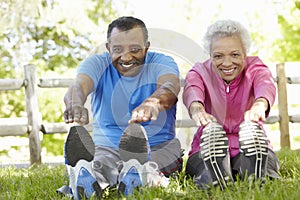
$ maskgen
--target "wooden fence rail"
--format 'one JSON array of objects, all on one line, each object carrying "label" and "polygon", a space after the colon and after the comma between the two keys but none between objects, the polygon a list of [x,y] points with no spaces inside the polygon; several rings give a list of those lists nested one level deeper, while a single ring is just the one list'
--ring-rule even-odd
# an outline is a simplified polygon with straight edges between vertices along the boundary
[{"label": "wooden fence rail", "polygon": [[[16,123],[12,124],[2,123],[0,117],[0,136],[23,136],[27,133],[29,138],[30,160],[30,164],[41,163],[41,145],[39,135],[40,131],[45,134],[62,133],[67,133],[68,127],[70,127],[63,122],[55,123],[43,123],[42,119],[39,119],[39,114],[37,92],[37,88],[67,88],[71,83],[73,79],[48,79],[44,78],[36,80],[35,65],[26,65],[24,68],[24,80],[18,79],[0,79],[0,91],[15,90],[19,90],[25,87],[25,95],[27,118],[27,123]],[[270,124],[279,123],[280,133],[280,147],[290,148],[289,122],[300,123],[300,114],[294,115],[288,115],[287,84],[300,84],[300,77],[286,77],[285,72],[284,64],[276,64],[276,75],[275,80],[277,84],[277,90],[278,106],[279,116],[269,116],[264,124]],[[195,123],[190,119],[176,119],[176,127],[185,128],[196,127]],[[85,126],[89,132],[92,130],[92,123]],[[179,101],[181,101],[181,97],[179,97]]]}]

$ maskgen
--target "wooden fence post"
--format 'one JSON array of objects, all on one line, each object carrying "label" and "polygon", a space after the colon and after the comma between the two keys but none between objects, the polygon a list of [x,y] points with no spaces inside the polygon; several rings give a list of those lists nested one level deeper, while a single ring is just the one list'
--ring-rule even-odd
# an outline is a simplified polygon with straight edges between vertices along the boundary
[{"label": "wooden fence post", "polygon": [[25,76],[25,86],[26,104],[26,108],[28,120],[28,127],[29,137],[30,159],[30,163],[33,164],[40,164],[41,162],[41,144],[39,134],[40,130],[39,119],[39,113],[38,104],[37,89],[36,76],[35,72],[36,66],[34,65],[26,65],[24,66]]},{"label": "wooden fence post", "polygon": [[283,63],[281,63],[276,65],[277,78],[278,96],[278,104],[280,123],[279,122],[280,130],[280,144],[281,148],[286,148],[290,149],[291,148],[290,144],[289,125],[288,105],[287,98],[287,80],[285,72],[285,68]]}]

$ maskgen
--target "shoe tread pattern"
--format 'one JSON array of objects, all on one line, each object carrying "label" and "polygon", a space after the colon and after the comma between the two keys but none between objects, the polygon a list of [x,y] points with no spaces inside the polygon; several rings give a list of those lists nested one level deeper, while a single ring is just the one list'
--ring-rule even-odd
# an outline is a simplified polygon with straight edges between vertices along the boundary
[{"label": "shoe tread pattern", "polygon": [[257,123],[249,121],[245,122],[244,122],[240,125],[239,138],[239,143],[241,152],[250,160],[251,166],[253,166],[254,167],[248,169],[248,175],[255,174],[255,177],[258,178],[264,176],[268,153],[268,144],[267,139],[264,132]]},{"label": "shoe tread pattern", "polygon": [[208,169],[211,173],[211,174],[213,181],[213,185],[215,185],[219,184],[222,190],[223,189],[227,186],[228,181],[230,181],[230,176],[227,175],[224,167],[223,166],[223,161],[228,154],[228,139],[226,135],[226,132],[224,131],[222,126],[215,122],[213,122],[209,124],[204,128],[201,138],[201,142],[200,146],[201,150],[201,155]]},{"label": "shoe tread pattern", "polygon": [[89,162],[93,160],[95,151],[94,143],[91,136],[90,135],[84,127],[80,126],[74,126],[70,129],[66,142],[65,151],[68,162],[73,168],[79,160],[83,159]]},{"label": "shoe tread pattern", "polygon": [[120,140],[119,146],[119,150],[120,156],[123,161],[127,161],[131,159],[136,159],[142,164],[143,164],[149,160],[149,145],[147,137],[145,131],[141,125],[137,124],[130,124],[124,131]]}]

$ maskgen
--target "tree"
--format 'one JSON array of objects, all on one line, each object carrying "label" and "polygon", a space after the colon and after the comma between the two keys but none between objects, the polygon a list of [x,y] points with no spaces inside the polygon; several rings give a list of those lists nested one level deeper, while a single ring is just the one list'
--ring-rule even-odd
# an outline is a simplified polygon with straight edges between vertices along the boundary
[{"label": "tree", "polygon": [[[73,77],[74,74],[66,73],[68,70],[76,67],[80,61],[86,57],[94,46],[98,43],[99,38],[103,38],[107,25],[115,16],[111,0],[88,0],[80,0],[76,1],[68,0],[61,1],[47,0],[33,1],[35,0],[13,0],[15,1],[5,0],[0,3],[1,8],[0,13],[1,18],[0,23],[0,30],[3,34],[0,37],[0,78],[23,78],[23,66],[30,63],[37,65],[37,76],[46,76],[50,73],[53,77],[61,74],[65,77]],[[0,113],[0,117],[19,116],[24,112],[24,98],[20,97],[24,94],[18,92],[13,94],[12,92],[0,92],[1,98],[7,100],[4,102],[0,102],[0,106],[5,112]],[[45,110],[50,101],[41,94],[40,102]],[[47,115],[43,116],[45,120],[50,116],[49,112],[56,109],[50,109]],[[62,116],[56,114],[55,121],[62,119]]]},{"label": "tree", "polygon": [[280,26],[282,37],[278,39],[274,42],[274,60],[278,62],[300,61],[300,48],[299,44],[300,38],[300,0],[295,0],[291,1],[284,2],[281,6],[278,16],[278,22]]},{"label": "tree", "polygon": [[[75,69],[79,62],[88,55],[91,50],[99,43],[100,37],[102,41],[108,24],[115,16],[115,12],[112,4],[112,0],[47,0],[2,0],[0,3],[0,30],[2,34],[0,37],[0,78],[24,78],[23,66],[27,64],[36,64],[37,77],[47,77],[52,76],[56,78],[60,75],[63,77],[73,77],[76,73],[68,73],[71,69]],[[63,95],[66,90],[60,89],[40,89],[38,92],[38,100],[43,122],[59,122],[63,120],[63,110],[59,106],[63,107]],[[0,118],[21,117],[26,117],[24,91],[19,90],[15,91],[0,91],[0,107],[2,112],[0,112]],[[63,136],[57,135],[49,135],[43,139],[43,148],[55,155],[62,155]],[[60,101],[52,101],[60,96]]]}]

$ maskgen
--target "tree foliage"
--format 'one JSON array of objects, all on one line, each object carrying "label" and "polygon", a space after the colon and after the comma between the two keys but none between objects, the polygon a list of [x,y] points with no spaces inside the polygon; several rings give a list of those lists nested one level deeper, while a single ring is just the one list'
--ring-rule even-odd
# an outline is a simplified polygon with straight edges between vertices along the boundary
[{"label": "tree foliage", "polygon": [[[93,0],[87,1],[80,0],[75,2],[70,0],[60,1],[49,0],[39,1],[28,1],[22,0],[8,1],[1,2],[2,7],[8,7],[0,14],[4,16],[1,24],[4,24],[2,30],[4,34],[0,37],[1,56],[1,60],[3,64],[14,68],[22,66],[29,63],[38,65],[39,73],[49,70],[55,71],[59,73],[76,66],[78,62],[85,58],[97,39],[92,34],[102,35],[104,29],[98,29],[97,25],[102,25],[110,21],[114,16],[111,1],[97,1]],[[1,73],[0,77],[8,77],[7,73]],[[8,14],[12,12],[14,18]],[[22,8],[22,12],[17,11]],[[5,19],[6,23],[3,22]]]},{"label": "tree foliage", "polygon": [[278,18],[278,22],[280,26],[282,37],[278,39],[274,42],[274,57],[277,61],[281,62],[300,61],[300,47],[299,43],[300,39],[300,0],[295,0],[297,1],[287,1],[287,5],[286,3],[287,8],[286,12],[279,13]]},{"label": "tree foliage", "polygon": [[[0,79],[11,78],[24,78],[24,71],[23,66],[27,64],[35,64],[37,78],[61,77],[68,78],[74,77],[75,73],[70,73],[70,70],[75,69],[81,60],[85,58],[99,41],[103,41],[104,36],[108,23],[115,18],[115,12],[112,4],[112,0],[37,0],[1,0],[0,5],[0,47]],[[63,95],[67,89],[37,89],[39,109],[43,122],[61,122],[63,119]],[[0,107],[2,112],[0,112],[0,118],[23,117],[27,117],[25,105],[25,93],[23,89],[14,91],[0,91]],[[42,144],[43,148],[55,155],[61,153],[64,140],[62,135],[46,135]]]},{"label": "tree foliage", "polygon": [[[23,78],[23,66],[30,63],[37,65],[37,76],[47,76],[49,73],[58,75],[61,74],[65,77],[73,77],[75,74],[67,74],[68,69],[76,68],[79,62],[86,57],[94,46],[103,35],[108,23],[115,17],[114,11],[110,0],[80,0],[76,1],[66,0],[62,1],[54,0],[41,0],[37,1],[31,0],[5,0],[0,2],[0,17],[0,30],[3,34],[0,37],[0,78]],[[0,106],[5,112],[0,113],[0,117],[21,116],[24,111],[24,94],[21,92],[13,93],[15,92],[0,92],[0,98],[7,100],[0,102]],[[40,103],[45,109],[50,102],[45,96],[41,96]],[[54,121],[61,120],[61,113],[60,115]],[[44,115],[45,119],[50,118],[49,115]],[[46,114],[55,109],[50,109],[49,112],[45,111]]]}]

